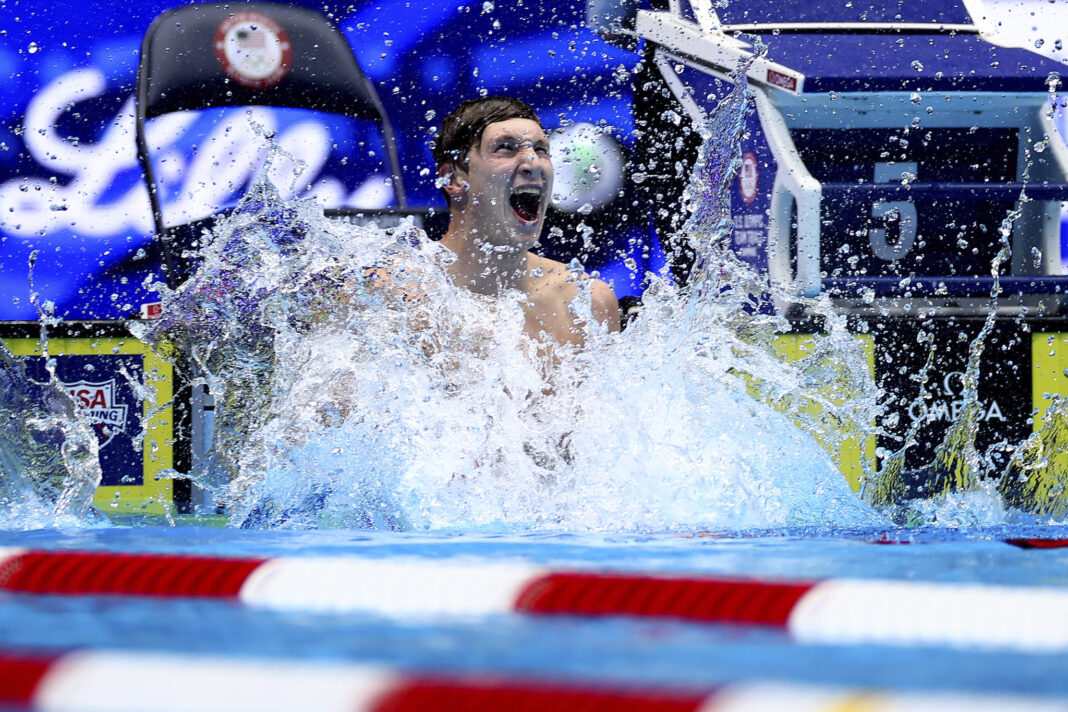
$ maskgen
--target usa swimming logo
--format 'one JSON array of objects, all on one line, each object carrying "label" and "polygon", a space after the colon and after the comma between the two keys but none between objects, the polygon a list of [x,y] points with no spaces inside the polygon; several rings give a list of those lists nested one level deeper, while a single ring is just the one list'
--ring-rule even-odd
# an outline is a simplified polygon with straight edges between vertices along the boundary
[{"label": "usa swimming logo", "polygon": [[107,446],[114,434],[126,431],[127,404],[116,403],[115,395],[116,385],[115,378],[108,381],[98,382],[80,381],[62,384],[74,400],[81,413],[88,418],[102,437],[101,447]]}]

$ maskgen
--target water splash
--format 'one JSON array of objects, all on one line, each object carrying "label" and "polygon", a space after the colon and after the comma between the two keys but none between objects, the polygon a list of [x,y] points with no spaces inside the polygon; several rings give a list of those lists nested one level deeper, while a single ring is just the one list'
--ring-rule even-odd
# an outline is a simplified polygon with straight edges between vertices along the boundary
[{"label": "water splash", "polygon": [[445,269],[454,256],[410,224],[387,230],[329,220],[310,202],[281,200],[263,174],[236,212],[218,223],[195,276],[174,292],[163,290],[165,317],[138,335],[150,342],[177,347],[216,393],[216,434],[211,458],[194,476],[242,527],[344,526],[426,530],[452,529],[666,531],[824,525],[865,526],[885,521],[854,495],[814,435],[833,445],[843,422],[870,422],[866,362],[838,319],[826,308],[827,336],[817,339],[812,354],[791,365],[768,348],[786,321],[761,312],[761,297],[771,286],[725,249],[729,225],[725,184],[732,174],[747,102],[745,81],[740,81],[705,128],[705,144],[687,198],[690,214],[681,231],[701,256],[687,290],[657,278],[645,295],[645,306],[623,334],[612,334],[590,318],[588,277],[573,264],[580,295],[571,308],[583,323],[584,351],[555,345],[550,356],[524,333],[520,293],[489,299],[452,285]]},{"label": "water splash", "polygon": [[[906,500],[922,497],[922,492],[914,491],[904,472],[905,458],[908,450],[916,444],[923,423],[923,419],[914,419],[910,424],[903,439],[902,447],[885,459],[878,473],[866,479],[862,484],[861,495],[872,505],[884,510],[891,510]],[[936,351],[934,341],[930,333],[921,331],[918,335],[918,343],[922,344],[926,343],[928,348],[927,357],[920,371],[912,379],[918,384],[918,393],[910,405],[923,404],[929,395],[928,385]]]},{"label": "water splash", "polygon": [[1068,412],[1068,401],[1061,396],[1054,396],[1051,404],[1042,417],[1042,426],[1017,448],[998,484],[1000,493],[1005,501],[1018,509],[1026,511],[1042,519],[1064,520],[1068,515]]},{"label": "water splash", "polygon": [[[709,336],[728,346],[729,372],[745,381],[749,394],[773,407],[820,443],[827,452],[839,453],[850,447],[859,448],[877,435],[875,424],[882,412],[864,344],[849,330],[847,321],[825,297],[810,300],[740,260],[730,245],[731,224],[730,199],[731,180],[740,165],[740,138],[743,116],[751,109],[743,67],[738,71],[732,91],[717,106],[702,134],[704,140],[684,196],[684,210],[690,214],[674,240],[686,242],[697,257],[692,271],[689,290],[680,297],[685,303],[684,316],[667,325],[678,332],[678,347],[685,353],[701,353]],[[775,305],[793,305],[808,315],[807,333],[792,339],[800,354],[786,359],[784,343],[790,341],[794,326]],[[863,454],[859,459],[861,480],[872,478],[870,459]],[[724,327],[722,331],[706,329],[711,324]]]},{"label": "water splash", "polygon": [[[999,228],[1000,248],[991,265],[992,284],[988,311],[983,326],[969,345],[967,363],[963,375],[962,404],[959,414],[950,424],[930,463],[914,471],[904,471],[906,453],[915,442],[922,421],[914,421],[906,434],[903,446],[887,458],[881,469],[864,490],[866,500],[886,512],[898,523],[916,525],[936,523],[948,526],[973,526],[1006,522],[1013,519],[1034,522],[1027,514],[1062,519],[1068,511],[1068,499],[1063,497],[1064,464],[1054,455],[1065,441],[1064,409],[1056,399],[1047,413],[1045,426],[1017,448],[1004,472],[992,472],[991,458],[982,456],[976,445],[982,410],[978,395],[979,377],[985,344],[996,323],[1000,289],[1000,268],[1011,256],[1010,240],[1013,224],[1020,216],[1020,210],[1012,210],[1003,220]],[[933,361],[934,345],[932,340],[927,360],[917,377],[920,387],[916,402],[924,401],[929,370]]]},{"label": "water splash", "polygon": [[78,415],[73,401],[62,389],[54,378],[48,383],[37,383],[30,379],[23,364],[0,344],[0,444],[0,529],[28,529],[52,526],[83,525],[94,520],[90,504],[101,478],[97,440],[90,424]]}]

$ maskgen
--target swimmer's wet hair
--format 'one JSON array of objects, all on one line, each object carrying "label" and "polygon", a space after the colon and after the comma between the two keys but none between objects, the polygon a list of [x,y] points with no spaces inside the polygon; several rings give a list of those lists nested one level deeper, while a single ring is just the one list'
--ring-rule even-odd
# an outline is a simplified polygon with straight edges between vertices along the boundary
[{"label": "swimmer's wet hair", "polygon": [[443,120],[441,130],[432,147],[436,167],[453,163],[465,166],[468,151],[480,143],[485,128],[490,124],[517,118],[532,120],[541,126],[540,120],[530,106],[518,99],[500,96],[489,96],[463,102]]}]

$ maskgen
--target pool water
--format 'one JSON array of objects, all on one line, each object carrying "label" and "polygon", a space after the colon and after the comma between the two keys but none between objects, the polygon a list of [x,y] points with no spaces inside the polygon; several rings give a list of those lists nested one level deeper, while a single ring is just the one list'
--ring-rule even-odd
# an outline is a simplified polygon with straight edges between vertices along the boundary
[{"label": "pool water", "polygon": [[[499,674],[517,678],[700,690],[727,683],[761,680],[927,692],[1009,693],[1068,699],[1068,649],[1045,654],[946,646],[802,644],[771,628],[618,617],[596,618],[502,614],[456,618],[431,616],[399,617],[359,612],[323,613],[255,609],[225,601],[98,596],[54,596],[0,593],[0,650],[51,654],[78,648],[161,652],[286,661],[372,663],[411,672]],[[1068,584],[1068,549],[1023,549],[1005,542],[1006,537],[1057,536],[1057,527],[996,527],[967,530],[932,529],[778,530],[718,537],[566,535],[413,534],[346,530],[286,532],[179,526],[0,532],[0,546],[55,550],[181,553],[226,556],[328,556],[435,561],[527,563],[545,567],[771,579],[867,578],[1062,587]]]}]

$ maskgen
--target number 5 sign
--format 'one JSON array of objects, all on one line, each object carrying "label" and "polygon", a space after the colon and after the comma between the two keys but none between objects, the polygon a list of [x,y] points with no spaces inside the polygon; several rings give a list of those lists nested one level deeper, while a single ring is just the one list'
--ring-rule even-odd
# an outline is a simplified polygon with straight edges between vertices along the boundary
[{"label": "number 5 sign", "polygon": [[903,258],[911,251],[917,237],[917,213],[914,203],[907,201],[876,202],[872,208],[872,219],[883,219],[883,227],[868,229],[869,241],[873,254],[885,261],[894,261]]},{"label": "number 5 sign", "polygon": [[[873,223],[878,220],[882,220],[882,227],[870,228],[868,234],[871,250],[876,257],[886,261],[896,261],[906,256],[913,248],[917,235],[917,214],[915,204],[909,201],[877,201],[872,208]],[[914,180],[916,176],[917,164],[913,162],[884,163],[879,161],[875,165],[874,183],[900,182],[907,176]]]}]

